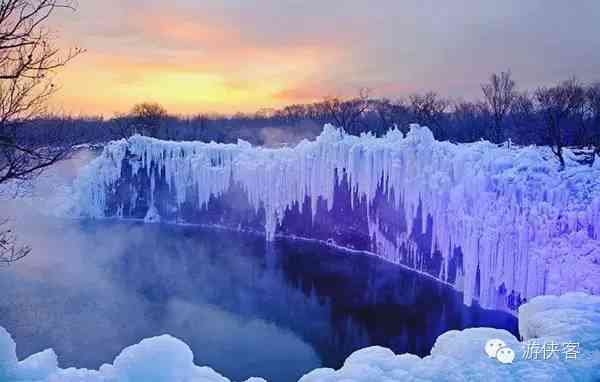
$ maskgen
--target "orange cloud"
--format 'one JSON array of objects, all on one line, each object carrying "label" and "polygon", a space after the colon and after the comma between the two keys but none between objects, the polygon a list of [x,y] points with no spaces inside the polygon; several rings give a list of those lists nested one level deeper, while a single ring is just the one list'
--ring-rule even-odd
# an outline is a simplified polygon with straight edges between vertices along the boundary
[{"label": "orange cloud", "polygon": [[[232,68],[222,65],[218,59],[208,63],[192,54],[182,54],[176,59],[164,59],[159,62],[126,56],[118,57],[99,55],[89,52],[79,58],[57,77],[62,88],[53,101],[55,107],[79,114],[99,114],[108,115],[129,110],[133,104],[149,100],[163,103],[171,112],[185,114],[212,111],[226,113],[241,111],[252,111],[265,106],[280,106],[293,98],[290,93],[287,99],[280,96],[288,88],[298,86],[297,82],[306,74],[318,70],[320,53],[316,51],[292,50],[282,55],[277,52],[264,51],[260,55],[257,50],[256,56]],[[239,53],[238,61],[246,57],[243,51]]]},{"label": "orange cloud", "polygon": [[170,13],[163,13],[147,13],[132,21],[133,25],[147,38],[160,42],[167,43],[174,47],[184,47],[215,48],[221,46],[231,46],[237,42],[241,41],[242,37],[239,31],[227,25],[214,25],[208,20],[190,20],[187,16]]},{"label": "orange cloud", "polygon": [[308,103],[319,100],[328,95],[328,92],[315,86],[312,86],[308,84],[304,84],[304,86],[300,87],[288,88],[274,94],[274,99],[284,103]]},{"label": "orange cloud", "polygon": [[292,102],[301,102],[314,99],[311,82],[326,68],[334,67],[341,57],[341,49],[322,43],[293,43],[279,44],[243,34],[233,23],[229,24],[206,17],[202,19],[172,12],[158,13],[149,11],[128,19],[128,24],[118,26],[118,32],[101,34],[92,31],[80,33],[81,45],[89,51],[75,61],[56,77],[62,89],[53,101],[54,108],[77,114],[99,114],[108,115],[129,110],[135,103],[146,101],[160,102],[173,113],[186,114],[209,112],[233,113],[239,111],[253,111],[265,107],[275,107]]}]

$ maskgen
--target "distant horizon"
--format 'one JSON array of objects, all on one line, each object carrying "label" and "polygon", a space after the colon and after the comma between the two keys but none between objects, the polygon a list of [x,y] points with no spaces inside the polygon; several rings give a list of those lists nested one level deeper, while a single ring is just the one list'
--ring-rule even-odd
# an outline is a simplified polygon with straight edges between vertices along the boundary
[{"label": "distant horizon", "polygon": [[418,1],[382,1],[376,6],[352,0],[343,4],[264,0],[251,4],[233,0],[196,2],[189,0],[146,0],[142,9],[134,0],[80,1],[76,12],[60,10],[51,21],[61,47],[79,46],[87,51],[58,73],[56,81],[61,90],[52,101],[52,108],[74,115],[101,115],[107,117],[128,111],[134,104],[147,101],[158,102],[173,114],[190,115],[201,113],[250,113],[263,108],[278,108],[285,105],[318,101],[327,96],[354,96],[363,88],[372,89],[374,97],[396,98],[418,92],[434,91],[445,97],[470,100],[480,96],[480,86],[491,73],[511,70],[519,88],[528,89],[553,84],[574,75],[586,82],[600,80],[600,12],[600,2],[589,0],[572,3],[536,0],[525,2],[514,0],[492,4],[470,0],[431,4]]},{"label": "distant horizon", "polygon": [[[87,118],[96,118],[111,119],[121,117],[130,113],[134,106],[144,103],[153,103],[158,104],[165,109],[169,117],[188,118],[192,118],[200,116],[206,116],[216,118],[233,118],[237,115],[248,116],[254,116],[266,111],[275,111],[284,109],[285,107],[297,105],[309,105],[322,102],[328,99],[336,98],[344,100],[360,97],[361,90],[357,90],[356,94],[337,95],[325,95],[311,100],[307,100],[303,102],[288,103],[280,104],[276,106],[259,107],[255,109],[237,110],[233,108],[236,106],[231,106],[231,110],[225,111],[221,111],[191,110],[187,112],[177,112],[172,110],[165,106],[171,104],[149,99],[142,99],[138,102],[123,106],[122,111],[106,112],[82,112],[70,111],[60,107],[56,102],[56,98],[52,100],[50,108],[47,112],[46,116],[67,117],[84,119]],[[451,111],[453,103],[462,101],[471,102],[484,102],[484,96],[480,86],[489,81],[489,78],[484,78],[479,86],[480,94],[476,94],[469,98],[444,94],[429,89],[418,90],[408,93],[395,96],[377,95],[377,93],[368,88],[362,88],[369,91],[368,98],[372,100],[378,100],[387,99],[393,102],[407,101],[411,95],[422,95],[432,92],[442,99],[449,101],[449,111]],[[531,97],[537,88],[545,86],[554,86],[571,79],[575,79],[585,86],[600,83],[600,77],[587,82],[574,74],[568,77],[556,80],[547,84],[541,84],[533,88],[525,88],[519,87],[517,81],[517,91],[525,92]],[[509,69],[512,78],[514,73]]]}]

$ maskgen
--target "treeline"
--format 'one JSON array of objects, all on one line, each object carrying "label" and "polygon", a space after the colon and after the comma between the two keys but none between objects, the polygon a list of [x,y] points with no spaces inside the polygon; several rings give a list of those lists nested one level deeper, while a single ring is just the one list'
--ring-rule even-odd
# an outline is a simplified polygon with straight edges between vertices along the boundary
[{"label": "treeline", "polygon": [[[279,109],[264,109],[252,114],[238,114],[227,116],[199,114],[192,117],[171,116],[158,104],[146,103],[135,106],[130,113],[107,120],[100,118],[73,118],[61,119],[61,123],[68,126],[68,130],[82,136],[87,142],[102,142],[138,133],[165,139],[234,142],[240,137],[254,144],[276,143],[277,139],[291,141],[318,134],[323,124],[328,123],[344,128],[350,134],[372,133],[379,136],[395,127],[405,131],[409,124],[415,122],[429,127],[438,140],[447,140],[455,142],[471,142],[483,139],[496,143],[508,141],[522,145],[537,144],[551,147],[558,160],[564,165],[563,148],[570,146],[588,149],[589,161],[593,160],[592,152],[600,153],[600,82],[585,84],[573,78],[548,87],[540,87],[532,91],[519,91],[509,71],[491,75],[489,81],[482,85],[482,98],[477,101],[452,100],[431,92],[396,99],[374,98],[364,91],[354,98],[328,98],[320,102],[292,105]],[[45,120],[35,123],[40,126],[54,124],[58,121]]]}]

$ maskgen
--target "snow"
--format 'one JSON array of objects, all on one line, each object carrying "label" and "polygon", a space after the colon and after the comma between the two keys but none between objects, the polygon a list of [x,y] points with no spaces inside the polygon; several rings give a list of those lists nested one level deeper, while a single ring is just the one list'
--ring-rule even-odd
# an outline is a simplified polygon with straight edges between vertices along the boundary
[{"label": "snow", "polygon": [[[400,263],[407,255],[414,259],[413,268],[420,271],[425,261],[412,236],[415,218],[423,219],[422,230],[428,216],[433,220],[433,229],[430,247],[441,255],[441,267],[433,277],[453,284],[463,292],[466,305],[477,299],[483,307],[505,308],[510,294],[520,302],[539,295],[580,291],[600,295],[600,166],[583,166],[575,163],[567,149],[567,166],[563,172],[546,149],[537,147],[498,146],[485,141],[469,144],[456,144],[436,141],[428,128],[413,124],[407,136],[395,129],[380,138],[371,135],[353,136],[328,125],[315,141],[303,141],[294,147],[274,148],[252,147],[249,143],[225,144],[193,142],[171,142],[138,136],[108,144],[103,153],[82,172],[76,182],[76,214],[85,218],[132,217],[132,210],[140,206],[145,192],[149,195],[148,206],[141,218],[151,222],[166,221],[160,216],[168,208],[160,205],[159,179],[165,180],[175,205],[167,207],[178,211],[186,201],[195,200],[199,206],[206,206],[210,198],[223,195],[234,181],[242,185],[254,210],[265,209],[264,230],[267,240],[273,240],[285,211],[297,202],[302,210],[305,198],[310,197],[313,220],[319,198],[323,198],[331,209],[335,186],[335,174],[345,170],[353,191],[368,201],[371,209],[383,176],[386,191],[393,190],[395,207],[407,225],[406,230],[383,233],[384,224],[377,213],[367,213],[368,232],[364,232],[373,242],[368,250],[389,261]],[[130,166],[132,174],[144,174],[150,178],[150,190],[143,190],[132,181],[115,212],[109,208],[118,187],[129,180],[124,175],[124,163]],[[450,265],[458,247],[463,254],[455,280],[450,280]],[[507,291],[500,300],[499,291]],[[422,216],[416,213],[422,206]]]},{"label": "snow", "polygon": [[[112,364],[102,365],[99,370],[76,369],[75,368],[63,369],[58,368],[57,355],[51,350],[47,350],[29,357],[21,362],[17,361],[15,350],[16,346],[10,335],[4,329],[0,327],[0,380],[8,382],[26,381],[51,382],[135,382],[139,381],[150,382],[229,382],[229,380],[208,367],[199,367],[193,364],[193,353],[186,344],[179,340],[167,335],[143,340],[138,344],[125,349],[117,356]],[[260,382],[256,378],[246,382]]]},{"label": "snow", "polygon": [[[525,342],[520,342],[507,331],[487,328],[474,328],[461,331],[450,331],[438,337],[430,356],[423,358],[408,354],[396,355],[390,350],[379,347],[372,347],[360,350],[351,355],[340,370],[318,369],[304,376],[299,382],[337,382],[345,381],[360,382],[383,381],[504,381],[596,381],[600,379],[600,297],[576,293],[560,296],[540,296],[521,306],[519,313],[520,329]],[[575,360],[566,360],[564,356],[543,360],[524,357],[524,349],[529,341],[534,341],[538,344],[577,342],[582,350]],[[486,341],[492,339],[501,339],[518,355],[512,364],[502,364],[486,355],[484,349]]]},{"label": "snow", "polygon": [[[438,338],[430,355],[423,358],[410,354],[395,355],[391,350],[376,346],[359,350],[348,357],[341,369],[336,370],[324,368],[313,370],[301,378],[299,382],[342,382],[449,381],[548,381],[575,382],[596,381],[600,379],[600,297],[575,292],[561,296],[539,296],[519,308],[520,328],[524,343],[520,341],[507,331],[487,328],[477,328],[446,332]],[[55,352],[49,350],[33,355],[22,361],[17,360],[15,343],[6,331],[0,327],[0,380],[10,382],[226,382],[230,381],[209,368],[194,365],[192,351],[185,343],[168,335],[147,339],[122,351],[111,364],[105,364],[98,370],[76,369],[60,369]],[[524,355],[526,344],[532,341],[542,344],[554,341],[558,343],[577,342],[580,347],[580,352],[575,359],[567,360],[563,355],[544,360],[527,359]],[[485,353],[485,343],[491,339],[500,339],[518,355],[512,364],[502,364]],[[266,382],[260,378],[250,378],[246,382]]]}]

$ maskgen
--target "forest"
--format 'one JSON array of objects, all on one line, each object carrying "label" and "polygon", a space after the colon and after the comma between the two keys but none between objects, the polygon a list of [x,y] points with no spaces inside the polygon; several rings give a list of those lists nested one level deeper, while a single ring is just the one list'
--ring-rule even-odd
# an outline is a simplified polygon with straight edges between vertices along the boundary
[{"label": "forest", "polygon": [[594,153],[600,154],[600,82],[585,84],[573,77],[553,85],[526,91],[519,91],[510,71],[493,74],[481,87],[481,99],[473,101],[448,98],[431,91],[394,99],[372,97],[369,90],[361,90],[356,97],[331,97],[309,104],[295,104],[277,109],[262,109],[254,113],[224,115],[201,113],[191,116],[172,115],[158,103],[148,102],[135,105],[130,112],[109,118],[97,117],[47,116],[27,121],[28,128],[18,129],[22,136],[16,139],[30,142],[34,140],[39,142],[68,141],[75,143],[101,143],[138,134],[179,141],[191,140],[225,142],[235,142],[242,139],[256,145],[270,145],[293,144],[304,138],[311,138],[318,135],[323,125],[328,123],[344,129],[347,133],[357,135],[369,133],[381,136],[394,127],[406,131],[410,123],[415,122],[429,127],[437,139],[465,143],[484,139],[498,144],[537,145],[550,147],[557,160],[564,166],[563,148],[577,148],[583,163],[593,164]]}]

